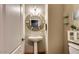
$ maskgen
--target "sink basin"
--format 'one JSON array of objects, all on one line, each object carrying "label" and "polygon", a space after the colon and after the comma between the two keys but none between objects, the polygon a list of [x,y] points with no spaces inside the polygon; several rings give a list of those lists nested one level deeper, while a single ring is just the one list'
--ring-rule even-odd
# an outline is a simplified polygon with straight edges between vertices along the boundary
[{"label": "sink basin", "polygon": [[41,36],[29,36],[28,38],[30,41],[37,42],[43,39],[43,37]]}]

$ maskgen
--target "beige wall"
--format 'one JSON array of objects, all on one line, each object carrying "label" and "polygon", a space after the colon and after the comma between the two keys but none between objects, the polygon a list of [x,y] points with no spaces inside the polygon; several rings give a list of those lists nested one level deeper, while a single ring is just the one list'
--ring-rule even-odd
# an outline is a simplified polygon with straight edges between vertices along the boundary
[{"label": "beige wall", "polygon": [[63,5],[59,4],[61,5],[57,4],[59,5],[55,4],[57,5],[53,4],[49,4],[51,5],[48,5],[48,53],[64,53],[64,31],[63,33],[64,29],[63,26],[64,28],[63,24],[64,26],[63,21]]}]

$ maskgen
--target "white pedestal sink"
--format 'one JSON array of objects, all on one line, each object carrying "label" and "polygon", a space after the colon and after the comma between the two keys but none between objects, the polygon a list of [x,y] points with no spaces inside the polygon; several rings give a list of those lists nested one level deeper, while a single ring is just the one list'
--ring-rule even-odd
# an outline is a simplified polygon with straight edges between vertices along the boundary
[{"label": "white pedestal sink", "polygon": [[34,54],[37,54],[38,53],[37,42],[43,39],[43,37],[41,36],[29,36],[28,38],[29,40],[34,42]]}]

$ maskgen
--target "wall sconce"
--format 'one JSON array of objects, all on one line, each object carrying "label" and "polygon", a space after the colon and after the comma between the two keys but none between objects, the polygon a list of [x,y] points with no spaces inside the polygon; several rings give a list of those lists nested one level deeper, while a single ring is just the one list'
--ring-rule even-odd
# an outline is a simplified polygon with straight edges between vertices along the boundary
[{"label": "wall sconce", "polygon": [[41,13],[41,9],[39,8],[33,7],[35,8],[30,8],[30,13],[34,15],[37,15]]}]

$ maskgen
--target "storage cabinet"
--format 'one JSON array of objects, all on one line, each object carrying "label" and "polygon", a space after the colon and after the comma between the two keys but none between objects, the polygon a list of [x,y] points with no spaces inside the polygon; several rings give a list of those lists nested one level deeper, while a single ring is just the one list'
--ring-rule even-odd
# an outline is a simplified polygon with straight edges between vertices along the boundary
[{"label": "storage cabinet", "polygon": [[68,40],[79,40],[79,31],[68,31]]},{"label": "storage cabinet", "polygon": [[74,43],[69,43],[69,53],[72,54],[79,54],[79,45],[73,44]]}]

